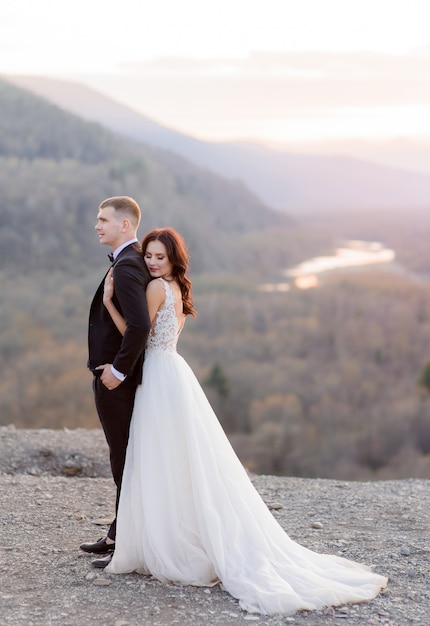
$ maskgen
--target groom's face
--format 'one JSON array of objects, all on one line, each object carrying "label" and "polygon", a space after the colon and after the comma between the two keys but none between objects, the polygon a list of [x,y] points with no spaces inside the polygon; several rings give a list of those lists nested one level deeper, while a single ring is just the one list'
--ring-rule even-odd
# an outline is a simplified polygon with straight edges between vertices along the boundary
[{"label": "groom's face", "polygon": [[124,232],[124,221],[121,217],[121,215],[116,213],[114,207],[108,206],[98,211],[97,222],[95,228],[99,236],[99,240],[101,244],[110,246],[114,251],[122,242],[122,236]]}]

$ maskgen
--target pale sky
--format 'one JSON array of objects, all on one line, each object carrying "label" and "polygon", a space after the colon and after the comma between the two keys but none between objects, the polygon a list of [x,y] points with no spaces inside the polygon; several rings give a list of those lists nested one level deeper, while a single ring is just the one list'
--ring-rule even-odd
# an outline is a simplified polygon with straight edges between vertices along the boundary
[{"label": "pale sky", "polygon": [[0,74],[38,74],[83,82],[163,124],[205,139],[253,138],[289,142],[342,137],[369,138],[412,136],[430,136],[430,0],[219,0],[213,2],[199,0],[0,0]]}]

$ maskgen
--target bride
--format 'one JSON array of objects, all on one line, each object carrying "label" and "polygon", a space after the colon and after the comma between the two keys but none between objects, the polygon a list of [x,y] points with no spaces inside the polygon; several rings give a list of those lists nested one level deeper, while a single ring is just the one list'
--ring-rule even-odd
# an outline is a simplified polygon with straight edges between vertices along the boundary
[{"label": "bride", "polygon": [[[253,486],[229,442],[192,370],[176,350],[177,341],[187,315],[195,315],[191,293],[191,283],[187,277],[188,255],[182,237],[171,228],[152,230],[142,241],[144,258],[152,278],[146,292],[152,327],[146,349],[141,386],[137,388],[118,511],[116,545],[105,571],[116,574],[134,572],[151,575],[164,582],[186,585],[209,586],[221,583],[246,611],[264,614],[293,614],[298,611],[321,609],[327,606],[366,601],[374,598],[386,584],[386,578],[371,572],[368,567],[337,556],[315,553],[293,541],[276,521]],[[113,281],[110,273],[106,278],[104,303],[121,333],[125,331],[125,321],[112,303]]]}]

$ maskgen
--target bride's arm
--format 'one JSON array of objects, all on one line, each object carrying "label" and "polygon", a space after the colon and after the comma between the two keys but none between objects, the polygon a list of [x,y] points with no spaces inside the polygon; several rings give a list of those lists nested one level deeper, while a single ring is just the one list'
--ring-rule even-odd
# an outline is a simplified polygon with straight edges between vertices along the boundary
[{"label": "bride's arm", "polygon": [[152,326],[157,312],[163,304],[165,300],[165,291],[164,286],[161,280],[153,280],[148,283],[146,290],[146,294],[148,309],[151,324]]},{"label": "bride's arm", "polygon": [[114,289],[113,270],[111,269],[107,275],[104,283],[103,302],[104,305],[108,311],[115,325],[121,334],[124,335],[127,327],[126,322],[124,318],[119,312],[112,300]]}]

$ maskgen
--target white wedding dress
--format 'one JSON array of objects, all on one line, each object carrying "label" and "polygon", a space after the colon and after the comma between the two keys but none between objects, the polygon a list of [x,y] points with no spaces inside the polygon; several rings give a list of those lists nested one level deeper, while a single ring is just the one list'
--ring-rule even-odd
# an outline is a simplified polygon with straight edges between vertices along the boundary
[{"label": "white wedding dress", "polygon": [[164,582],[186,585],[209,586],[221,581],[225,589],[238,600],[243,610],[265,614],[283,613],[289,615],[301,610],[309,610],[372,599],[386,583],[385,578],[370,571],[367,567],[340,557],[315,553],[293,541],[276,521],[253,486],[229,442],[192,370],[176,350],[179,331],[174,304],[174,296],[169,283],[162,279],[166,293],[164,308],[157,313],[153,331],[149,338],[144,362],[142,384],[137,390],[118,511],[116,545],[113,558],[106,571],[112,573],[138,572],[151,575]]}]

